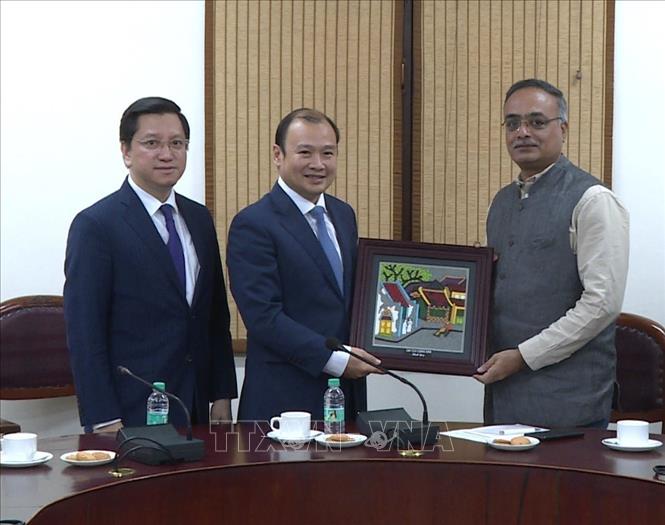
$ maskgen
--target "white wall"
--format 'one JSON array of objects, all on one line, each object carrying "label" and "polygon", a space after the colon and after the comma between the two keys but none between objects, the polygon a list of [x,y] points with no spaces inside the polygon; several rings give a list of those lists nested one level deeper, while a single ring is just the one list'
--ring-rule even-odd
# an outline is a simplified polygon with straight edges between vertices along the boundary
[{"label": "white wall", "polygon": [[[192,130],[187,172],[178,184],[178,191],[198,201],[204,201],[204,1],[144,1],[122,2],[0,1],[1,160],[0,247],[0,299],[43,293],[61,295],[64,282],[63,266],[66,237],[70,223],[77,212],[120,187],[126,172],[120,153],[118,131],[121,114],[129,104],[140,97],[158,95],[175,100],[187,116]],[[53,436],[80,431],[74,397],[41,401],[1,401],[0,412],[3,418],[19,422],[24,428]]]},{"label": "white wall", "polygon": [[[203,153],[203,37],[204,8],[203,1],[95,2],[17,2],[1,1],[1,117],[0,299],[39,293],[61,294],[63,282],[62,268],[67,228],[76,212],[119,187],[125,173],[118,147],[117,129],[121,112],[136,98],[156,94],[171,98],[180,104],[193,127],[188,169],[177,190],[201,202],[204,194]],[[652,158],[665,150],[662,87],[665,83],[665,47],[658,31],[665,23],[665,2],[616,2],[614,187],[631,212],[631,265],[624,309],[665,322],[665,172],[662,161]],[[404,374],[420,386],[430,406],[430,418],[479,422],[482,418],[482,387],[471,378],[416,374]],[[20,422],[24,428],[49,436],[79,431],[74,398],[56,400],[0,402],[1,417]],[[417,395],[386,377],[372,377],[369,381],[369,408],[404,406],[414,416],[421,414]],[[243,360],[237,360],[238,381],[244,376]]]},{"label": "white wall", "polygon": [[0,291],[2,299],[38,293],[61,294],[64,281],[63,260],[68,227],[77,212],[120,187],[126,172],[119,150],[118,128],[121,114],[130,103],[143,96],[160,95],[177,101],[189,119],[192,130],[189,166],[177,189],[198,201],[203,201],[203,59],[204,3],[197,1],[100,2],[62,1],[30,2],[2,0],[1,5],[1,184],[0,231],[1,235],[0,266],[1,270]]},{"label": "white wall", "polygon": [[615,91],[613,177],[613,188],[630,211],[631,221],[631,246],[630,267],[623,310],[652,318],[665,325],[665,162],[661,156],[665,154],[665,42],[662,34],[665,23],[665,1],[621,1],[616,3],[615,52]]}]

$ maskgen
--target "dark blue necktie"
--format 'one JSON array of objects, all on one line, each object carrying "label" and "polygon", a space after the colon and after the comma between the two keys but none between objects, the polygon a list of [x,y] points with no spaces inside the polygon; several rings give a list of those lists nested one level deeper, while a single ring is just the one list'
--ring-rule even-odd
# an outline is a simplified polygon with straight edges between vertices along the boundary
[{"label": "dark blue necktie", "polygon": [[174,264],[179,280],[182,285],[182,289],[186,292],[185,269],[185,263],[184,254],[181,241],[176,229],[173,216],[173,211],[172,206],[168,204],[163,204],[160,209],[165,218],[168,235],[167,247]]},{"label": "dark blue necktie", "polygon": [[344,288],[343,289],[342,264],[338,253],[331,238],[328,233],[324,218],[325,210],[322,206],[315,206],[309,213],[316,219],[317,236],[325,254],[328,259],[331,266],[340,290],[343,294]]}]

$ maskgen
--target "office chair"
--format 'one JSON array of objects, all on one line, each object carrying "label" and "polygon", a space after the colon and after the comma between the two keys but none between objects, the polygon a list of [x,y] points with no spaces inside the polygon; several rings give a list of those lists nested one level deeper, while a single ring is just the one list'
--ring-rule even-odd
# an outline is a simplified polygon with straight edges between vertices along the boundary
[{"label": "office chair", "polygon": [[70,366],[66,337],[63,301],[62,296],[52,296],[43,295],[19,297],[0,303],[0,400],[21,400],[70,396],[75,394],[73,378]]},{"label": "office chair", "polygon": [[615,422],[621,419],[638,419],[653,422],[661,422],[663,426],[661,432],[665,431],[665,328],[657,322],[642,316],[628,313],[621,313],[616,324],[617,376],[618,391],[613,406],[611,421]]}]

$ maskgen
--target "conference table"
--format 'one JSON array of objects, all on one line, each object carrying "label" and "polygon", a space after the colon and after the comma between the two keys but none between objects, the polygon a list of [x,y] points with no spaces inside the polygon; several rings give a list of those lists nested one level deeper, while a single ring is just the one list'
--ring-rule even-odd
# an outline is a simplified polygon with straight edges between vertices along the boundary
[{"label": "conference table", "polygon": [[[40,439],[37,448],[55,455],[48,463],[24,469],[0,468],[1,518],[26,520],[33,524],[159,524],[358,523],[549,524],[665,524],[665,483],[654,476],[653,466],[665,464],[665,446],[646,452],[622,452],[606,448],[600,441],[615,434],[610,431],[587,429],[582,437],[544,441],[531,450],[515,452],[497,450],[485,444],[443,436],[421,454],[383,448],[380,440],[352,448],[332,449],[313,441],[304,445],[291,446],[268,439],[266,424],[243,424],[194,427],[194,436],[205,441],[206,453],[202,461],[150,467],[124,458],[118,466],[135,471],[121,478],[113,477],[111,464],[89,467],[72,466],[59,459],[64,452],[89,449],[116,450],[115,434],[90,434]],[[471,424],[442,424],[442,430],[467,427]],[[651,435],[653,439],[665,441],[665,435]]]}]

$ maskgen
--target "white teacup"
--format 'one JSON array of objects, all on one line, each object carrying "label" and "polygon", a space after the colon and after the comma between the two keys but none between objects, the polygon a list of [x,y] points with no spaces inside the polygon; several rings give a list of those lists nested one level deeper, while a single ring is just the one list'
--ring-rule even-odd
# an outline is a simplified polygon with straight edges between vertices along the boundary
[{"label": "white teacup", "polygon": [[3,459],[7,461],[32,461],[37,451],[37,435],[33,433],[18,432],[14,433],[6,434],[2,437],[1,442]]},{"label": "white teacup", "polygon": [[302,411],[291,411],[287,412],[282,412],[279,417],[273,417],[270,421],[270,426],[272,430],[278,433],[280,438],[288,439],[291,438],[293,439],[309,437],[311,430],[311,413]]},{"label": "white teacup", "polygon": [[649,438],[649,424],[647,421],[635,420],[621,420],[617,422],[617,442],[622,446],[640,445],[648,442]]}]

